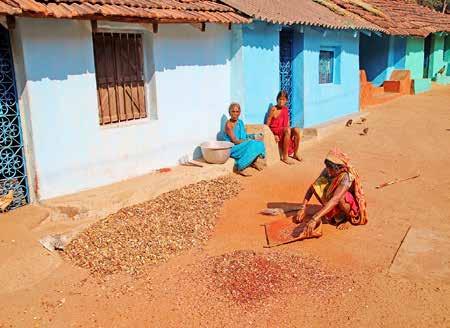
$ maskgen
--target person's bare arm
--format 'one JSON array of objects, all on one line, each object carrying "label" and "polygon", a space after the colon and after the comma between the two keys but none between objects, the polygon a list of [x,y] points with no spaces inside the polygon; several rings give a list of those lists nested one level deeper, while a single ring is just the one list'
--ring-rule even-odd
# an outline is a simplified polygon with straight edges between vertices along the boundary
[{"label": "person's bare arm", "polygon": [[270,126],[271,123],[273,118],[274,113],[276,109],[275,107],[272,107],[270,110],[269,114],[266,121],[266,125]]},{"label": "person's bare arm", "polygon": [[314,193],[314,191],[313,186],[310,186],[305,195],[304,198],[303,202],[300,204],[298,213],[297,214],[294,218],[294,221],[298,223],[302,222],[304,220],[306,213],[306,206],[312,197]]},{"label": "person's bare arm", "polygon": [[351,184],[350,185],[346,182],[344,181],[335,191],[333,196],[325,205],[322,209],[315,214],[313,215],[312,219],[308,224],[306,229],[307,233],[307,235],[310,235],[317,225],[325,215],[329,213],[334,207],[338,205],[340,200],[345,194],[349,189]]},{"label": "person's bare arm", "polygon": [[[274,116],[275,110],[276,112],[276,107],[272,107],[270,110],[270,112],[267,119],[266,124],[266,125],[270,126],[271,123]],[[275,137],[275,141],[278,143],[280,140],[278,136],[277,135],[273,136]]]},{"label": "person's bare arm", "polygon": [[241,143],[245,141],[246,140],[238,140],[236,137],[234,133],[233,128],[230,122],[227,122],[225,126],[225,131],[226,133],[229,137],[231,141],[232,142],[236,145]]}]

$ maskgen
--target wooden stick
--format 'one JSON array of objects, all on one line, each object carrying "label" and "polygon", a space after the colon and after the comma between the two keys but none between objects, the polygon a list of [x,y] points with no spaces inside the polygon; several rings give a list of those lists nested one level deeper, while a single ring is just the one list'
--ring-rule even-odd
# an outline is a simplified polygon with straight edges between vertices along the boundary
[{"label": "wooden stick", "polygon": [[382,184],[375,187],[376,189],[380,189],[397,183],[406,181],[414,179],[419,177],[420,175],[421,174],[417,174],[415,175],[407,178],[401,179],[396,179]]},{"label": "wooden stick", "polygon": [[407,230],[402,239],[393,257],[390,264],[389,269],[389,271],[391,267],[394,262],[395,259],[404,241],[412,226],[410,225]]},{"label": "wooden stick", "polygon": [[267,248],[265,247],[270,248],[270,242],[268,236],[267,230],[267,226],[265,224],[261,225],[264,227],[266,240],[267,244],[268,245],[263,247]]}]

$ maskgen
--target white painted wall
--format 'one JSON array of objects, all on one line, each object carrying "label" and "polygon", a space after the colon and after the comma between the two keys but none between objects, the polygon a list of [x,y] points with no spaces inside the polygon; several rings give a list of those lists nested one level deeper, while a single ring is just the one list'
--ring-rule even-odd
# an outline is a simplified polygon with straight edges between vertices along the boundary
[{"label": "white painted wall", "polygon": [[34,163],[30,163],[34,168],[38,184],[38,198],[46,199],[111,183],[144,174],[161,167],[175,165],[180,157],[187,153],[192,154],[197,145],[206,139],[215,139],[220,126],[220,121],[230,102],[230,44],[231,32],[222,26],[208,25],[205,33],[189,25],[162,25],[156,35],[145,31],[146,70],[151,72],[154,65],[155,75],[147,76],[148,88],[147,96],[156,90],[149,104],[149,118],[141,120],[108,126],[99,126],[93,48],[90,23],[86,21],[53,20],[18,18],[13,38],[21,44],[15,48],[16,65],[24,65],[18,71],[24,85],[19,91],[19,97],[27,97],[20,102],[26,109],[27,121],[31,122],[31,129]]}]

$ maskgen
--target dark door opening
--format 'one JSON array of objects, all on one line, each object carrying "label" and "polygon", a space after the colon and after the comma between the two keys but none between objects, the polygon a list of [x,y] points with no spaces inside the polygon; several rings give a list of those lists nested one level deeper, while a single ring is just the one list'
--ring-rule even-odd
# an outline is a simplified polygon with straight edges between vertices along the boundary
[{"label": "dark door opening", "polygon": [[432,35],[430,34],[425,38],[424,45],[424,68],[423,77],[426,78],[430,78],[429,73],[430,61],[431,51]]}]

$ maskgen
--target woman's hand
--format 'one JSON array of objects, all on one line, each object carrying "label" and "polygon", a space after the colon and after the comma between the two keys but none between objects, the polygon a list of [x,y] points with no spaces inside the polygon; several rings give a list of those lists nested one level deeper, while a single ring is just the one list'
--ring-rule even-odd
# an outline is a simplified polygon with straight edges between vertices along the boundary
[{"label": "woman's hand", "polygon": [[302,206],[299,210],[294,218],[294,222],[297,223],[302,223],[306,215],[306,207],[307,206],[303,205]]},{"label": "woman's hand", "polygon": [[313,217],[308,223],[305,230],[306,234],[306,237],[310,237],[312,234],[317,225],[320,220],[319,218]]},{"label": "woman's hand", "polygon": [[255,136],[255,140],[259,141],[263,141],[264,137],[262,134],[256,134]]},{"label": "woman's hand", "polygon": [[280,139],[276,134],[275,139],[275,140],[277,144],[280,140]]}]

